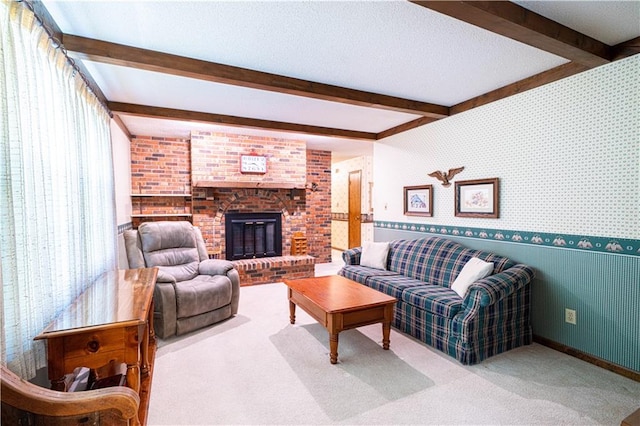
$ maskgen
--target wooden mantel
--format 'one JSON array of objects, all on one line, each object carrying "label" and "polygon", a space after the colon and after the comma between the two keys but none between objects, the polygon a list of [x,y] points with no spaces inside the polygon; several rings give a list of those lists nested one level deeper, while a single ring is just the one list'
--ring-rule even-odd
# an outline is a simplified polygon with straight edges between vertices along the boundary
[{"label": "wooden mantel", "polygon": [[194,183],[194,187],[201,188],[244,188],[267,189],[304,189],[306,188],[305,184],[299,184],[288,182],[270,182],[248,181],[199,181]]}]

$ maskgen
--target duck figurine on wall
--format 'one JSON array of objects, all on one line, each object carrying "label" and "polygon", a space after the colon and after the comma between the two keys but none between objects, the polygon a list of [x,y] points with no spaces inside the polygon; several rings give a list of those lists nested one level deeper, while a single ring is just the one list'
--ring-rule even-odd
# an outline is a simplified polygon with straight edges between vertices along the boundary
[{"label": "duck figurine on wall", "polygon": [[464,170],[464,167],[449,169],[446,174],[440,171],[435,171],[427,175],[433,177],[434,177],[441,181],[444,187],[449,187],[451,184],[450,180],[456,175]]}]

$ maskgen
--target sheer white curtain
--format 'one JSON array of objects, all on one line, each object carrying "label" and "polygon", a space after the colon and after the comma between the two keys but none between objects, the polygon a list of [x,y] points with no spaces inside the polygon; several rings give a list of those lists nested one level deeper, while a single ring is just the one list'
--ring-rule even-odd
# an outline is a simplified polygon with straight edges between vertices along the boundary
[{"label": "sheer white curtain", "polygon": [[117,267],[117,252],[113,170],[108,114],[75,72],[65,56],[49,38],[30,10],[23,3],[0,0],[0,53],[2,57],[0,72],[0,129],[2,140],[0,155],[0,232],[2,301],[2,362],[23,378],[32,378],[37,369],[47,365],[43,341],[34,342],[33,338],[90,283],[103,272]]}]

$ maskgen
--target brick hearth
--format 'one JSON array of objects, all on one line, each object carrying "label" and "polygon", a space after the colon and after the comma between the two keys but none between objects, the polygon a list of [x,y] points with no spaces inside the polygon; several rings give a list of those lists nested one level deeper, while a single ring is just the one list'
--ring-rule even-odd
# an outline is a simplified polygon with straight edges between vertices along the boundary
[{"label": "brick hearth", "polygon": [[291,279],[307,278],[315,276],[315,259],[313,256],[306,255],[302,256],[287,256],[253,259],[247,259],[232,261],[239,273],[241,286],[245,286],[278,282],[282,282],[284,278]]}]

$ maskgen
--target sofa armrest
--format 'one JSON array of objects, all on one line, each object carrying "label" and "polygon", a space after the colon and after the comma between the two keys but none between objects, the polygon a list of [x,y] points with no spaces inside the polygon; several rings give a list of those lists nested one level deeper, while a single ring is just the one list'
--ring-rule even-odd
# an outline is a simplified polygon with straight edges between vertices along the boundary
[{"label": "sofa armrest", "polygon": [[518,264],[498,274],[493,275],[477,281],[472,284],[464,300],[464,306],[471,307],[474,303],[474,299],[478,299],[480,307],[491,305],[506,297],[512,293],[520,289],[531,282],[535,274],[532,268],[526,265]]},{"label": "sofa armrest", "polygon": [[209,259],[202,261],[199,265],[199,275],[209,275],[213,276],[218,275],[226,275],[230,270],[234,269],[233,263],[227,260],[215,259]]},{"label": "sofa armrest", "polygon": [[342,253],[343,262],[344,261],[346,265],[359,265],[361,257],[362,249],[361,247],[358,247],[346,250]]}]

